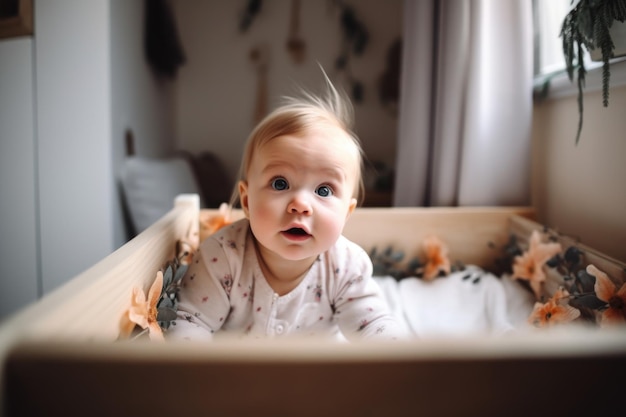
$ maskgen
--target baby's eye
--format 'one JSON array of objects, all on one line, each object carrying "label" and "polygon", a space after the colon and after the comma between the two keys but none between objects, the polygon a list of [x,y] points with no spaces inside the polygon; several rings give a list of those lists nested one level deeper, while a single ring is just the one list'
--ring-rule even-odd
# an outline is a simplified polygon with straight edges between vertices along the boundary
[{"label": "baby's eye", "polygon": [[322,185],[317,188],[316,191],[317,194],[322,197],[328,197],[332,195],[333,193],[332,189],[328,186],[326,185]]},{"label": "baby's eye", "polygon": [[285,190],[289,188],[288,182],[283,178],[276,178],[272,180],[271,185],[273,189],[280,191]]}]

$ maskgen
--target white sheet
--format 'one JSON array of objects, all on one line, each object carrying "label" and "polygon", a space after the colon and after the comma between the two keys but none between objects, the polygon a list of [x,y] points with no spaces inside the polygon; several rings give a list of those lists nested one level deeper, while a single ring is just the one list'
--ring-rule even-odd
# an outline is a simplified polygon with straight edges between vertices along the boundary
[{"label": "white sheet", "polygon": [[418,337],[439,336],[460,336],[477,333],[499,335],[525,326],[533,305],[532,296],[507,276],[499,278],[475,266],[468,266],[465,270],[451,273],[448,277],[441,277],[429,282],[415,277],[410,277],[397,281],[392,277],[375,277],[393,313],[407,330]]}]

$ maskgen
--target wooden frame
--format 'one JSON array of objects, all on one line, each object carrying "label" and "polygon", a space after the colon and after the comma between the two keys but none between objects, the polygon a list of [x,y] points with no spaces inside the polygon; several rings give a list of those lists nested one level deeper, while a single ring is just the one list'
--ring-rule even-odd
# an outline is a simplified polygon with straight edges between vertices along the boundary
[{"label": "wooden frame", "polygon": [[22,36],[29,36],[33,34],[34,30],[33,7],[33,0],[0,0],[0,39],[12,38]]}]

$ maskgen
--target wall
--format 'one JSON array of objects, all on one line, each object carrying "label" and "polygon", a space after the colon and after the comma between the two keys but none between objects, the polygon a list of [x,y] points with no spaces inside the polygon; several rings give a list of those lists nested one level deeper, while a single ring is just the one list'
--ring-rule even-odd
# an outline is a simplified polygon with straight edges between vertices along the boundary
[{"label": "wall", "polygon": [[109,61],[110,34],[108,1],[104,0],[85,2],[65,0],[38,1],[35,6],[35,29],[36,131],[41,251],[41,264],[43,292],[47,293],[109,253],[114,248],[113,235],[113,190],[111,186],[111,110],[110,103],[111,85]]},{"label": "wall", "polygon": [[58,287],[91,266],[127,241],[117,180],[124,157],[124,134],[127,128],[135,131],[137,154],[162,157],[174,149],[172,84],[155,78],[145,63],[143,52],[143,1],[77,0],[37,0],[34,5],[35,35],[0,41],[0,234],[3,238],[0,247],[0,264],[4,265],[0,279],[0,319]]},{"label": "wall", "polygon": [[575,145],[575,139],[578,117],[576,97],[571,95],[536,103],[534,107],[533,140],[533,204],[537,209],[539,218],[543,223],[565,234],[578,238],[584,243],[622,261],[626,261],[626,185],[626,164],[623,159],[626,154],[626,118],[624,112],[626,105],[626,85],[614,83],[610,95],[610,105],[606,108],[602,107],[600,91],[589,91],[584,98],[584,125],[579,144]]},{"label": "wall", "polygon": [[0,41],[0,237],[0,263],[2,270],[0,277],[0,318],[25,304],[35,301],[40,293],[40,285],[38,263],[33,261],[39,258],[38,231],[38,213],[36,209],[37,190],[36,185],[34,123],[33,40],[29,36]]},{"label": "wall", "polygon": [[174,148],[174,111],[173,81],[156,77],[147,64],[144,53],[144,2],[140,0],[110,2],[110,10],[111,44],[110,49],[112,134],[111,138],[112,160],[112,186],[115,191],[114,206],[114,225],[115,247],[119,247],[130,237],[125,224],[120,196],[119,176],[126,157],[125,137],[127,129],[133,133],[135,152],[138,156],[156,158],[171,155]]},{"label": "wall", "polygon": [[[334,62],[340,53],[341,39],[338,8],[331,6],[333,2],[312,0],[301,1],[300,33],[306,44],[306,60],[298,65],[291,60],[285,46],[289,30],[290,0],[265,1],[260,12],[246,33],[238,31],[239,19],[248,2],[213,0],[201,1],[173,0],[181,38],[187,57],[187,64],[181,68],[176,84],[176,137],[179,148],[195,152],[210,150],[216,152],[223,160],[231,176],[236,174],[243,144],[253,126],[257,84],[255,66],[250,59],[250,51],[255,45],[266,44],[269,48],[268,94],[271,108],[282,95],[294,94],[297,84],[315,92],[322,86],[323,80],[317,62],[325,68],[334,83],[347,89],[346,78],[334,69]],[[368,157],[393,165],[395,161],[397,118],[378,102],[376,86],[377,79],[385,70],[388,49],[392,42],[401,36],[402,1],[359,0],[347,2],[355,7],[356,15],[368,29],[370,37],[365,53],[352,61],[352,74],[366,84],[366,94],[363,102],[355,105],[356,128]]]}]

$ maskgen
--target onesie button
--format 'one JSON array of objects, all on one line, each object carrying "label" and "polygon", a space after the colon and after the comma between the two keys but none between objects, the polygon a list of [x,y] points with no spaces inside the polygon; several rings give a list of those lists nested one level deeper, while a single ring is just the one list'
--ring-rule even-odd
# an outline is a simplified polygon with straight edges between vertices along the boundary
[{"label": "onesie button", "polygon": [[277,325],[275,329],[277,334],[282,334],[284,330],[284,329],[283,325],[279,325],[281,324]]}]

